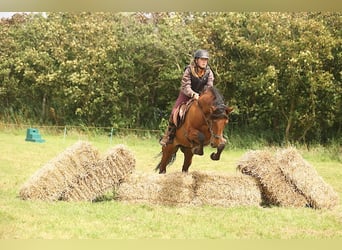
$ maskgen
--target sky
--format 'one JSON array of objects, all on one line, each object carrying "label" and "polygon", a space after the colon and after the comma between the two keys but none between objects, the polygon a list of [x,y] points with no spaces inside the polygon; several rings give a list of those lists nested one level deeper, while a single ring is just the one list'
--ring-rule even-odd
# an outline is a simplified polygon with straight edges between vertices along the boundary
[{"label": "sky", "polygon": [[18,12],[0,12],[0,18],[9,18],[13,16],[11,15],[13,15]]},{"label": "sky", "polygon": [[[0,19],[3,18],[11,18],[14,14],[19,13],[40,13],[38,12],[0,12]],[[45,13],[44,11],[43,13]]]}]

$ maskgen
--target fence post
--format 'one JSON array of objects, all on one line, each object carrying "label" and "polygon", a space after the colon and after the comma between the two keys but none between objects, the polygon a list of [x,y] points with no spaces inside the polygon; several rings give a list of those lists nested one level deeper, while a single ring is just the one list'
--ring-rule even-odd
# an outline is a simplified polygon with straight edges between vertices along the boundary
[{"label": "fence post", "polygon": [[63,140],[65,143],[66,134],[67,130],[65,125],[64,130],[64,135]]},{"label": "fence post", "polygon": [[112,126],[110,136],[110,144],[112,144],[113,132],[114,130]]}]

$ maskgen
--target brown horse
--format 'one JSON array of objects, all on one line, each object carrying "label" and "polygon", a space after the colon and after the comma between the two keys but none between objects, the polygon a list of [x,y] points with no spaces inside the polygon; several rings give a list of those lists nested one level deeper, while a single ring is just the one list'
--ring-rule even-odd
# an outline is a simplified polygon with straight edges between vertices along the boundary
[{"label": "brown horse", "polygon": [[202,93],[197,101],[193,101],[186,114],[183,124],[177,128],[175,137],[172,143],[168,144],[162,148],[162,158],[155,170],[159,170],[160,174],[166,173],[166,166],[172,163],[175,159],[177,151],[180,148],[184,155],[184,160],[182,168],[182,172],[188,172],[194,154],[203,155],[203,147],[210,144],[213,148],[217,148],[217,152],[211,154],[211,160],[219,160],[221,153],[225,147],[226,141],[223,136],[223,131],[225,126],[228,122],[228,116],[233,109],[225,105],[222,97],[216,88],[212,87],[209,87]]}]

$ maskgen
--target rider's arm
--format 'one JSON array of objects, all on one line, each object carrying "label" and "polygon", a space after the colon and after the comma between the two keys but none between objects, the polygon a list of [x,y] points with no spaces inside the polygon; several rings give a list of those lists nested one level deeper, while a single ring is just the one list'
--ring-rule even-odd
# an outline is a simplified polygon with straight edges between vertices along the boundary
[{"label": "rider's arm", "polygon": [[210,68],[208,79],[207,86],[208,86],[212,87],[214,82],[214,75],[211,69]]},{"label": "rider's arm", "polygon": [[191,89],[191,70],[188,66],[184,72],[181,82],[181,91],[187,96],[191,98],[196,92]]}]

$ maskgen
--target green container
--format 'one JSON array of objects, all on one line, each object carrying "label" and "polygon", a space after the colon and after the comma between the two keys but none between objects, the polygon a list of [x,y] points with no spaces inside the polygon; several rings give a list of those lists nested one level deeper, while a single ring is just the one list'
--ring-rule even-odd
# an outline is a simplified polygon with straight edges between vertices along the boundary
[{"label": "green container", "polygon": [[38,129],[33,128],[29,128],[28,130],[27,128],[27,132],[25,141],[37,142],[42,143],[46,141],[42,139],[40,134],[38,130]]}]

